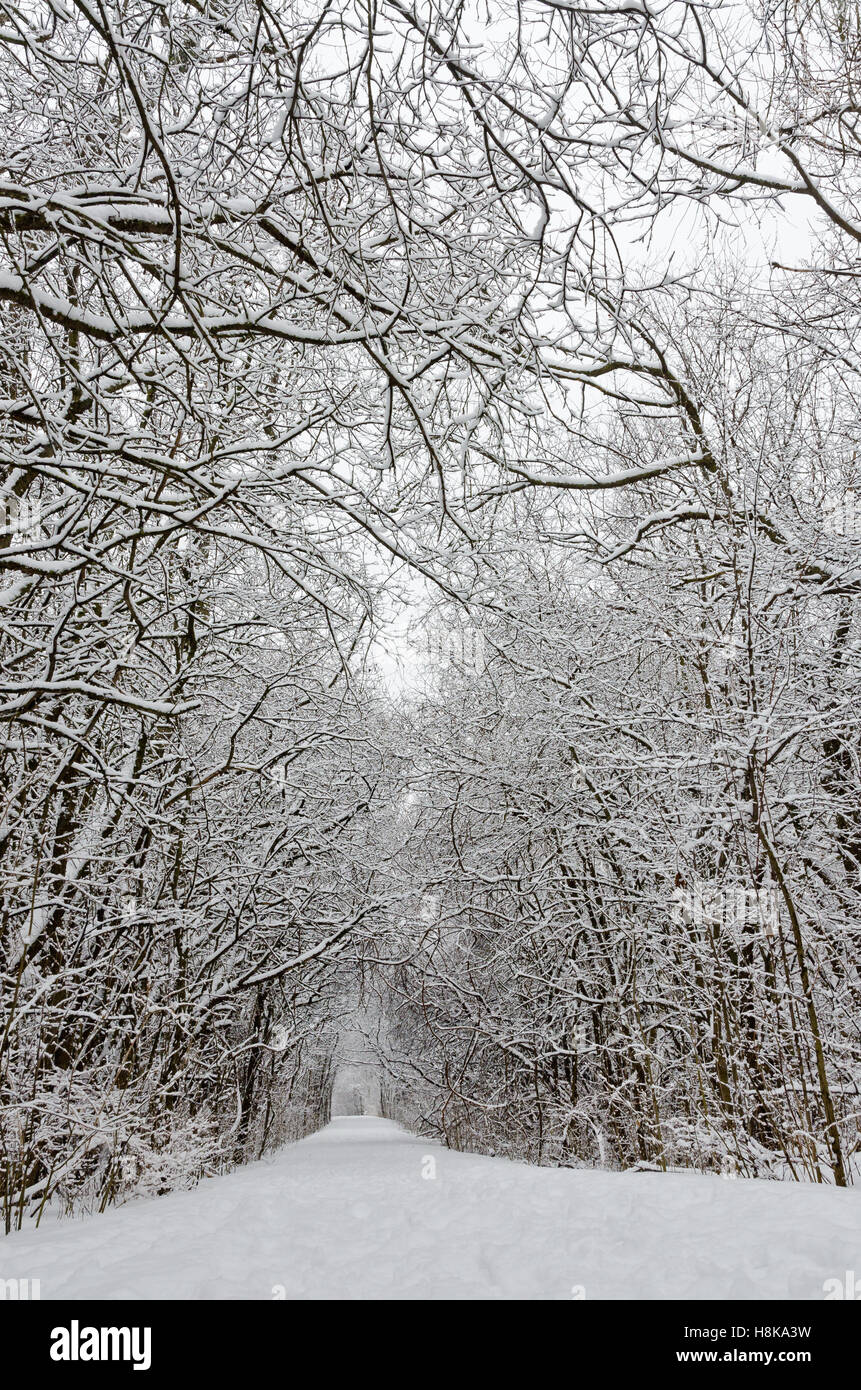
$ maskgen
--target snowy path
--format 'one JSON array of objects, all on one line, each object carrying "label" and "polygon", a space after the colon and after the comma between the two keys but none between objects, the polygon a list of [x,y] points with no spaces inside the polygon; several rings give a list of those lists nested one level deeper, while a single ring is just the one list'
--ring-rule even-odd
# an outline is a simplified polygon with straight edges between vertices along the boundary
[{"label": "snowy path", "polygon": [[627,1173],[539,1169],[502,1160],[454,1153],[414,1137],[389,1121],[360,1117],[336,1119],[322,1131],[266,1160],[204,1183],[191,1192],[141,1201],[86,1220],[45,1225],[0,1240],[0,1278],[41,1278],[42,1298],[176,1298],[271,1299],[276,1285],[287,1298],[571,1298],[579,1285],[587,1298],[823,1298],[823,1281],[861,1270],[861,1192],[680,1174]]}]

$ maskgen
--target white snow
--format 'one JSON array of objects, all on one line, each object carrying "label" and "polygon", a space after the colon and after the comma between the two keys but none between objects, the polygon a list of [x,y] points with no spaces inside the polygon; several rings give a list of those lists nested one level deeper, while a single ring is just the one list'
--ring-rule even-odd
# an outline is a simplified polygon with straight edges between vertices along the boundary
[{"label": "white snow", "polygon": [[449,1151],[382,1119],[361,1116],[337,1118],[319,1133],[268,1158],[184,1192],[135,1202],[105,1214],[12,1234],[0,1243],[0,1278],[40,1278],[43,1299],[155,1299],[388,1298],[668,1299],[673,1298],[822,1299],[824,1282],[861,1268],[861,1194],[853,1190],[676,1173],[555,1170]]}]

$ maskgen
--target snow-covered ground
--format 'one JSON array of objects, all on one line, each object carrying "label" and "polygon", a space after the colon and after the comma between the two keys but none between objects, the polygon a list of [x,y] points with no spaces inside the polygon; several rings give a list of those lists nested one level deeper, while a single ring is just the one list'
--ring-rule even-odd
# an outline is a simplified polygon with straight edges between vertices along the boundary
[{"label": "snow-covered ground", "polygon": [[824,1282],[861,1268],[861,1192],[688,1174],[626,1173],[540,1169],[499,1159],[454,1153],[411,1135],[390,1121],[361,1116],[334,1119],[324,1130],[272,1157],[185,1192],[139,1202],[84,1220],[44,1225],[0,1240],[0,1278],[40,1278],[42,1298],[177,1299],[368,1298],[822,1299]]}]

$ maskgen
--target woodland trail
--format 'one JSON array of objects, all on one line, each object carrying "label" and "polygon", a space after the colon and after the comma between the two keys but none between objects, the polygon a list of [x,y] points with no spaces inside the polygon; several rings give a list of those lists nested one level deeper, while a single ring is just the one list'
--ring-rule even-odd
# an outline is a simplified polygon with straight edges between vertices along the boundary
[{"label": "woodland trail", "polygon": [[40,1278],[42,1299],[176,1299],[518,1299],[823,1298],[825,1280],[842,1280],[861,1257],[861,1197],[857,1191],[701,1175],[537,1168],[497,1158],[458,1153],[412,1135],[391,1121],[361,1116],[337,1118],[311,1137],[227,1175],[206,1180],[192,1191],[141,1200],[84,1220],[49,1222],[0,1240],[0,1278]]}]

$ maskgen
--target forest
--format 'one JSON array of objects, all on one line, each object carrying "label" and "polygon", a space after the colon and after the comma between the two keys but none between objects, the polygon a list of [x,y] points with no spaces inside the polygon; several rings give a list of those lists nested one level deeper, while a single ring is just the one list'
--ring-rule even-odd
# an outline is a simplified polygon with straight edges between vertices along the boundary
[{"label": "forest", "polygon": [[559,1167],[679,1169],[850,1187],[861,1171],[861,8],[849,0],[113,0],[0,0],[0,1227],[13,1232],[52,1212],[98,1212],[135,1194],[168,1192],[257,1158],[325,1123],[345,1045],[379,1070],[382,1114],[453,1148]]}]

